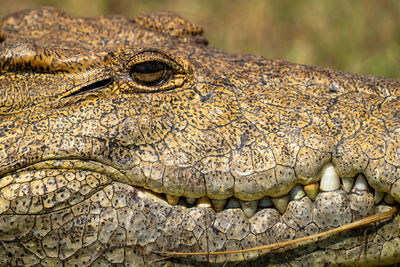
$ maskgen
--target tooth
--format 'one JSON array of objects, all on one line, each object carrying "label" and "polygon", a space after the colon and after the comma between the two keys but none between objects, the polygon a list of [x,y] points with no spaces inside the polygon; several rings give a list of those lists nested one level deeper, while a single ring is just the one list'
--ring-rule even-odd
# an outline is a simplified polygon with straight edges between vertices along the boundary
[{"label": "tooth", "polygon": [[334,168],[330,163],[329,165],[325,166],[325,167],[322,172],[322,177],[320,183],[320,187],[321,191],[333,191],[338,189],[339,187],[340,189],[340,181],[339,177],[336,172]]},{"label": "tooth", "polygon": [[283,214],[286,210],[289,200],[289,195],[284,195],[284,196],[273,198],[272,199],[273,204],[280,214]]},{"label": "tooth", "polygon": [[204,196],[200,198],[199,198],[197,202],[196,206],[200,208],[211,208],[212,206],[209,198]]},{"label": "tooth", "polygon": [[385,195],[385,194],[386,193],[382,192],[375,190],[374,199],[374,203],[377,204],[381,202]]},{"label": "tooth", "polygon": [[177,196],[166,194],[166,199],[169,204],[174,206],[179,202],[179,198],[181,197]]},{"label": "tooth", "polygon": [[364,175],[362,174],[358,174],[355,182],[354,188],[360,191],[364,191],[368,189],[368,185]]},{"label": "tooth", "polygon": [[192,205],[196,203],[197,199],[195,198],[186,197],[186,201],[187,203]]},{"label": "tooth", "polygon": [[273,207],[273,204],[270,197],[266,196],[262,198],[261,198],[258,203],[258,206],[261,208],[268,208]]},{"label": "tooth", "polygon": [[215,211],[219,211],[223,210],[227,202],[227,199],[220,200],[212,199],[211,200],[212,206]]},{"label": "tooth", "polygon": [[342,178],[342,182],[344,190],[348,193],[352,190],[354,183],[354,178],[346,177],[344,178]]},{"label": "tooth", "polygon": [[302,198],[306,195],[303,189],[303,186],[299,184],[296,184],[292,189],[290,192],[290,199],[293,200],[298,200]]},{"label": "tooth", "polygon": [[306,194],[307,194],[310,199],[314,201],[316,197],[319,192],[319,183],[312,183],[314,184],[309,184],[304,186],[304,190]]},{"label": "tooth", "polygon": [[258,205],[258,200],[250,201],[246,201],[240,200],[240,204],[243,211],[247,218],[251,218],[253,216],[257,209]]},{"label": "tooth", "polygon": [[384,202],[389,205],[391,205],[395,204],[395,199],[390,195],[389,194],[385,194],[384,198]]},{"label": "tooth", "polygon": [[240,203],[238,199],[233,197],[231,197],[228,201],[225,207],[227,209],[241,208],[240,207]]}]

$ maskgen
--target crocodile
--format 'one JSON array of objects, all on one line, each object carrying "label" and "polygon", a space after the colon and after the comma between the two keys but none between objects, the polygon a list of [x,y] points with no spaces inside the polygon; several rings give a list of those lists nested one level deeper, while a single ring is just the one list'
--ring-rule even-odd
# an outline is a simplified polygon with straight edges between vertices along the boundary
[{"label": "crocodile", "polygon": [[395,213],[389,218],[306,242],[272,248],[262,247],[317,235],[395,209],[400,198],[400,81],[337,71],[326,68],[295,64],[279,59],[267,59],[259,56],[230,54],[208,45],[202,28],[171,12],[156,12],[131,18],[116,15],[93,18],[77,17],[52,8],[45,7],[17,12],[0,21],[0,265],[17,266],[145,266],[277,266],[345,265],[373,266],[400,263],[400,217]]}]

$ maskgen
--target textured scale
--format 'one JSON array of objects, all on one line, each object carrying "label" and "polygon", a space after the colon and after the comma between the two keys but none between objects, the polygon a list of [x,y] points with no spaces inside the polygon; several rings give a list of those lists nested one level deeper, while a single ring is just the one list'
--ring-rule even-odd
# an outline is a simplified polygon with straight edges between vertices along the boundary
[{"label": "textured scale", "polygon": [[[173,13],[157,12],[131,19],[119,16],[92,18],[76,17],[49,7],[19,12],[2,19],[0,25],[0,265],[23,266],[77,266],[121,264],[125,266],[142,266],[164,257],[154,251],[174,251],[197,252],[239,250],[293,239],[322,232],[388,209],[390,204],[374,205],[374,190],[384,192],[398,202],[400,198],[400,81],[341,72],[248,55],[229,54],[208,46],[201,28]],[[335,235],[331,238],[299,247],[228,255],[172,257],[157,263],[190,266],[232,263],[236,266],[301,265],[386,265],[400,262],[399,215],[395,219]],[[212,200],[239,199],[243,201],[255,201],[267,196],[277,199],[284,198],[296,184],[309,185],[306,192],[312,199],[304,194],[281,208],[260,208],[245,215],[240,208],[212,210],[210,202],[205,208],[186,203],[205,196]],[[323,167],[328,164],[333,165],[339,177],[354,177],[359,173],[366,175],[369,190],[348,192],[341,188],[334,191],[317,193]],[[155,61],[167,65],[170,76],[155,84],[140,84],[131,77],[131,70],[137,64]],[[173,206],[165,200],[165,193],[171,196]]]}]

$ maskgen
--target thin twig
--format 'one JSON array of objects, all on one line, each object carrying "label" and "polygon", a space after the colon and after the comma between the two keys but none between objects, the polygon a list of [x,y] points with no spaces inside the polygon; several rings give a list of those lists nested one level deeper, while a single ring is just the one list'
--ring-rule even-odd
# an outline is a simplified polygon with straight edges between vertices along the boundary
[{"label": "thin twig", "polygon": [[151,261],[145,265],[146,267],[151,265],[157,262],[167,260],[171,258],[173,258],[173,254],[172,256],[162,257],[164,258],[155,259]]},{"label": "thin twig", "polygon": [[330,235],[349,230],[370,224],[379,221],[391,218],[397,211],[397,207],[395,206],[389,211],[373,215],[345,225],[339,227],[325,232],[316,234],[309,236],[303,237],[296,239],[257,247],[248,249],[233,251],[202,252],[170,252],[154,251],[154,253],[158,253],[166,255],[177,256],[182,256],[205,255],[220,255],[240,253],[244,253],[253,251],[257,251],[267,249],[274,249],[289,246],[319,238],[326,237]]}]

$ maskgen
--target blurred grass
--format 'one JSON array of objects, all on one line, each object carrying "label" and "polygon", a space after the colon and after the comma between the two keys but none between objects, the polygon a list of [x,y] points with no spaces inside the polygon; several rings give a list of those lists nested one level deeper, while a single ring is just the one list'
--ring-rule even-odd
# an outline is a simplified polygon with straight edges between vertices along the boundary
[{"label": "blurred grass", "polygon": [[281,0],[249,0],[245,1],[237,0],[167,0],[163,1],[151,0],[122,0],[118,1],[104,0],[89,0],[85,1],[77,0],[64,1],[52,0],[1,0],[0,5],[0,17],[22,9],[43,6],[53,6],[73,14],[88,16],[96,16],[108,14],[121,14],[129,17],[156,10],[172,10],[179,13],[191,21],[204,27],[206,36],[212,45],[230,52],[239,53],[248,53],[260,55],[270,58],[282,58],[292,62],[329,67],[345,71],[400,78],[400,2],[396,0],[343,0],[327,1],[315,0],[303,1]]}]

